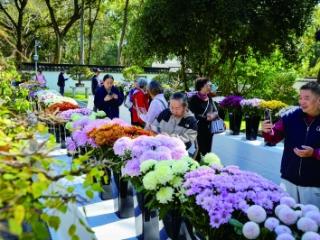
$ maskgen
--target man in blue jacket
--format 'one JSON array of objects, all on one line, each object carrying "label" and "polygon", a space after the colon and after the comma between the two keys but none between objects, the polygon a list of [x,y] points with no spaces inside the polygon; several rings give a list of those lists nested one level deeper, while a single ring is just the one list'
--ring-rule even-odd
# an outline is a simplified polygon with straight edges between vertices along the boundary
[{"label": "man in blue jacket", "polygon": [[284,139],[284,150],[281,165],[281,170],[282,184],[291,196],[298,202],[305,204],[313,204],[320,207],[320,85],[314,81],[304,85],[300,89],[300,93],[299,102],[300,108],[283,116],[280,120],[273,125],[268,121],[264,121],[262,125],[262,130],[266,141],[272,143],[276,143]]},{"label": "man in blue jacket", "polygon": [[106,74],[103,78],[103,86],[97,89],[94,100],[94,104],[96,108],[105,112],[107,116],[111,119],[115,118],[119,118],[119,106],[123,103],[124,97],[123,93],[118,90],[113,84],[114,84],[114,79],[112,75]]}]

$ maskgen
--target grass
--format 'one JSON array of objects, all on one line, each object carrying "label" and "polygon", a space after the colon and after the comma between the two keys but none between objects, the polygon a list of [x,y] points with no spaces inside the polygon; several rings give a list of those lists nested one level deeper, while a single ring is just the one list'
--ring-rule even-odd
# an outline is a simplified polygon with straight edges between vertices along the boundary
[{"label": "grass", "polygon": [[75,99],[76,100],[83,101],[87,102],[88,100],[85,96],[85,94],[79,93],[76,94],[75,97],[73,97],[71,92],[67,92],[64,94],[66,97],[70,97]]}]

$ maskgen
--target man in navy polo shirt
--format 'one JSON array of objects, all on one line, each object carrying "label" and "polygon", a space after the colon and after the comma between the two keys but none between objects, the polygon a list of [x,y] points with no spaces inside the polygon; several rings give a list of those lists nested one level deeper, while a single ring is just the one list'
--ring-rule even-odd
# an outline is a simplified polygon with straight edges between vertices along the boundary
[{"label": "man in navy polo shirt", "polygon": [[313,204],[320,207],[320,85],[315,82],[311,82],[304,85],[300,89],[300,93],[299,102],[300,108],[284,116],[277,122],[274,125],[268,121],[264,121],[262,125],[262,129],[266,142],[276,143],[284,139],[284,150],[281,165],[281,170],[282,184],[288,192],[297,202],[305,204]]}]

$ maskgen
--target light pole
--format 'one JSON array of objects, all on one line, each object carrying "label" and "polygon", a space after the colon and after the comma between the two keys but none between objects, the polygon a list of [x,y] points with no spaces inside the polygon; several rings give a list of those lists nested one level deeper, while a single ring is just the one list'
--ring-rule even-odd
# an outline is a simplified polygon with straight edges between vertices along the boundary
[{"label": "light pole", "polygon": [[38,47],[39,49],[41,45],[40,46],[40,41],[36,40],[35,41],[35,52],[33,58],[35,65],[35,72],[37,75],[37,71],[38,65],[37,66],[39,58],[38,52],[37,49],[38,51]]}]

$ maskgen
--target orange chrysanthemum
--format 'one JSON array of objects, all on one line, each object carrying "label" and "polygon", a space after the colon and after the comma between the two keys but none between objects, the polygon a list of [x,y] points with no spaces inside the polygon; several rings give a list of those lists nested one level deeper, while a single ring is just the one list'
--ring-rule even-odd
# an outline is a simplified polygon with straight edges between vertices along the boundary
[{"label": "orange chrysanthemum", "polygon": [[107,124],[95,129],[88,133],[89,137],[94,139],[95,143],[100,146],[113,146],[114,143],[120,138],[126,136],[131,138],[135,138],[142,135],[152,136],[155,134],[154,133],[135,126],[122,126],[118,124]]},{"label": "orange chrysanthemum", "polygon": [[78,106],[68,102],[62,102],[60,103],[55,103],[51,105],[50,106],[48,109],[49,112],[64,111],[72,109],[76,109],[80,107]]}]

